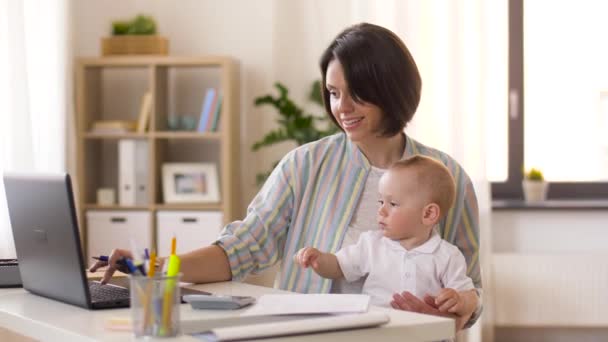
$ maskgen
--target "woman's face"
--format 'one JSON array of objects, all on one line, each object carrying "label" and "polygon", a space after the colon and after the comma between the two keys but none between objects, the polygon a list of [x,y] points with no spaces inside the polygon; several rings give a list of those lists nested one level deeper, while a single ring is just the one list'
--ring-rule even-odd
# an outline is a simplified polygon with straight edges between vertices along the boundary
[{"label": "woman's face", "polygon": [[383,114],[379,107],[370,103],[359,103],[353,100],[350,94],[348,85],[345,80],[342,66],[338,59],[333,59],[328,65],[326,76],[326,87],[329,93],[330,105],[332,114],[350,139],[355,142],[361,142],[378,136],[379,134]]}]

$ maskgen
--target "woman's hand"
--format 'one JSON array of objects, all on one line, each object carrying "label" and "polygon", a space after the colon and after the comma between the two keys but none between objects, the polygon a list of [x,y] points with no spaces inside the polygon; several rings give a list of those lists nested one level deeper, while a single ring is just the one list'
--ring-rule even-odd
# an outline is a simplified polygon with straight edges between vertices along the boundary
[{"label": "woman's hand", "polygon": [[109,256],[107,262],[98,260],[94,265],[89,268],[89,272],[94,272],[98,269],[102,267],[109,266],[106,270],[102,279],[101,280],[101,284],[106,284],[111,278],[113,274],[116,270],[126,273],[129,271],[123,266],[117,264],[118,261],[124,258],[132,259],[134,257],[130,251],[121,249],[114,249]]},{"label": "woman's hand", "polygon": [[436,297],[426,295],[423,301],[409,292],[406,291],[400,294],[396,292],[393,296],[393,299],[390,304],[395,309],[420,313],[425,314],[447,317],[452,318],[456,320],[456,329],[461,330],[464,326],[472,314],[474,310],[464,315],[459,315],[440,312],[439,307],[436,303]]},{"label": "woman's hand", "polygon": [[454,313],[458,315],[462,315],[466,313],[465,300],[464,296],[461,296],[459,292],[451,288],[443,288],[440,292],[435,299],[435,304],[438,308],[440,312],[444,313],[448,312],[450,313]]},{"label": "woman's hand", "polygon": [[393,299],[390,304],[395,309],[414,312],[439,316],[451,316],[441,312],[435,303],[435,298],[429,295],[425,296],[424,301],[415,296],[411,293],[407,291],[400,294],[398,293],[393,294]]}]

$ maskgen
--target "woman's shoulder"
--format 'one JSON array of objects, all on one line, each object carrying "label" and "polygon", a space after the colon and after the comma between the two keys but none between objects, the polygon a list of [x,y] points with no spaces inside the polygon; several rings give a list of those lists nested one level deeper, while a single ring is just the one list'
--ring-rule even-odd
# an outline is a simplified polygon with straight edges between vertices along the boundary
[{"label": "woman's shoulder", "polygon": [[315,157],[326,156],[329,154],[333,154],[337,153],[341,150],[343,150],[343,148],[346,143],[346,138],[344,133],[339,133],[324,137],[318,140],[301,145],[292,150],[289,154],[291,158],[295,158],[308,157],[312,156]]}]

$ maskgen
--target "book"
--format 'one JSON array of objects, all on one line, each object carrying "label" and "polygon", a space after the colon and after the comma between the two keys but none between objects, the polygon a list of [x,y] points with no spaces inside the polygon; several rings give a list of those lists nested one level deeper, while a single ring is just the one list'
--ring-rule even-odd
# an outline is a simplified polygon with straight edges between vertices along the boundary
[{"label": "book", "polygon": [[206,131],[206,126],[208,119],[209,114],[210,116],[210,109],[216,95],[216,90],[213,88],[208,88],[206,92],[205,98],[203,104],[198,126],[197,131],[202,132]]},{"label": "book", "polygon": [[208,114],[206,123],[204,129],[204,131],[212,131],[212,126],[214,118],[215,112],[219,103],[220,94],[217,90],[214,95],[212,103],[209,109],[209,114]]},{"label": "book", "polygon": [[92,126],[91,131],[95,133],[120,133],[133,132],[136,127],[136,121],[116,120],[101,120],[99,121],[95,121]]},{"label": "book", "polygon": [[139,117],[138,118],[136,131],[139,133],[143,133],[147,130],[151,115],[152,109],[152,95],[150,91],[147,91],[142,97],[140,107]]},{"label": "book", "polygon": [[214,113],[212,125],[210,129],[210,131],[214,132],[218,131],[219,127],[219,119],[221,112],[222,101],[223,99],[222,95],[220,93],[216,108]]}]

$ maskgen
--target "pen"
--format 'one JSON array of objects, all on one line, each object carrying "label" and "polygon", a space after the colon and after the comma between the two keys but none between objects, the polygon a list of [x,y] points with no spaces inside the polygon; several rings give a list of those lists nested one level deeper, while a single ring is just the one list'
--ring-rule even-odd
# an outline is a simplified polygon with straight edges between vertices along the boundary
[{"label": "pen", "polygon": [[[172,294],[176,291],[175,286],[175,279],[168,279],[165,289],[163,300],[162,321],[160,334],[163,335],[176,328],[171,325],[171,317],[173,313],[173,301]],[[166,276],[170,278],[175,277],[178,275],[180,268],[180,258],[176,254],[176,238],[174,235],[171,242],[171,254],[168,259],[168,264]]]},{"label": "pen", "polygon": [[146,276],[145,275],[145,274],[141,272],[140,268],[138,267],[141,265],[135,266],[131,260],[132,259],[124,259],[124,261],[131,274],[138,275],[138,274]]},{"label": "pen", "polygon": [[[108,262],[109,258],[110,257],[103,255],[101,255],[97,257],[95,256],[92,257],[93,259],[105,262]],[[124,259],[119,259],[117,262],[118,265],[126,266],[126,264],[124,261]]]}]

